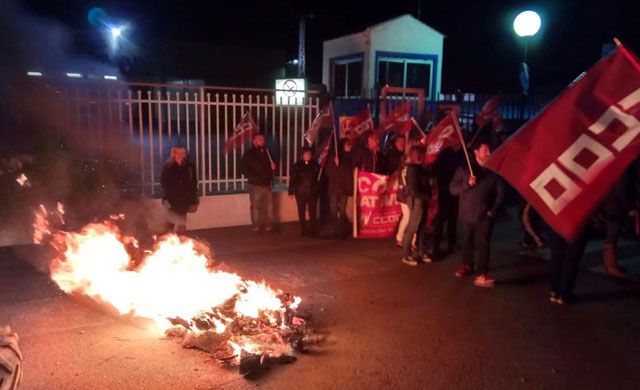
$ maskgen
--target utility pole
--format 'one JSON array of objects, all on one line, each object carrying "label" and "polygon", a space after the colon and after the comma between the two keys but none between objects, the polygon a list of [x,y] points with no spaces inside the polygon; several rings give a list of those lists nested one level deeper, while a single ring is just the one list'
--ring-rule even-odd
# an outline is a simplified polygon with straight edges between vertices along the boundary
[{"label": "utility pole", "polygon": [[305,78],[305,62],[306,52],[305,54],[306,46],[306,23],[307,15],[303,15],[300,17],[299,28],[299,32],[298,55],[298,78]]}]

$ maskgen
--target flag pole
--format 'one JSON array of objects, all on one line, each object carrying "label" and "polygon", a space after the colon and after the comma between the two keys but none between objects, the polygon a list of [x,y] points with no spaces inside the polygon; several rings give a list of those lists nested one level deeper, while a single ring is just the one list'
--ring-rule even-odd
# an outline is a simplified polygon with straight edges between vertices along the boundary
[{"label": "flag pole", "polygon": [[454,126],[458,135],[460,139],[461,143],[465,156],[468,166],[470,172],[470,176],[475,176],[473,171],[468,152],[466,144],[460,128],[459,123],[457,116],[453,110],[452,110],[449,115],[451,115],[454,123]]},{"label": "flag pole", "polygon": [[353,228],[352,230],[353,234],[353,238],[357,238],[358,223],[357,206],[358,202],[357,201],[357,197],[358,173],[359,169],[356,167],[354,170],[354,182],[353,203],[352,224]]},{"label": "flag pole", "polygon": [[413,117],[411,117],[411,120],[414,126],[419,130],[423,137],[426,137],[426,134]]},{"label": "flag pole", "polygon": [[338,156],[338,146],[337,137],[335,134],[336,130],[335,123],[335,116],[333,106],[333,101],[331,101],[331,113],[332,127],[332,131],[334,135],[334,144],[336,156]]}]

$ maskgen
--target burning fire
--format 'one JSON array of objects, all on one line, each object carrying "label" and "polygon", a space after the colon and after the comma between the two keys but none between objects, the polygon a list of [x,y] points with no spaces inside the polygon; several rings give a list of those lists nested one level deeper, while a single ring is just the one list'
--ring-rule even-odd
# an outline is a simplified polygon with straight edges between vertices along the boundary
[{"label": "burning fire", "polygon": [[[170,234],[159,238],[151,251],[145,251],[142,260],[137,260],[130,254],[138,249],[138,242],[132,237],[124,235],[112,221],[87,225],[78,232],[51,231],[46,208],[42,205],[37,212],[34,224],[34,241],[41,244],[48,235],[55,254],[50,269],[52,278],[62,290],[68,293],[84,294],[99,302],[105,302],[116,308],[119,313],[151,319],[164,331],[179,323],[192,332],[211,331],[227,337],[227,342],[238,360],[242,351],[263,354],[274,353],[273,345],[264,347],[258,338],[250,335],[233,333],[229,328],[237,328],[238,321],[254,323],[257,328],[287,330],[290,324],[291,312],[297,308],[301,301],[299,297],[291,297],[262,283],[243,280],[239,275],[218,270],[213,267],[213,260],[203,244],[188,238]],[[63,216],[64,210],[60,204],[55,215]],[[278,347],[285,347],[292,352],[287,343],[281,342]]]}]

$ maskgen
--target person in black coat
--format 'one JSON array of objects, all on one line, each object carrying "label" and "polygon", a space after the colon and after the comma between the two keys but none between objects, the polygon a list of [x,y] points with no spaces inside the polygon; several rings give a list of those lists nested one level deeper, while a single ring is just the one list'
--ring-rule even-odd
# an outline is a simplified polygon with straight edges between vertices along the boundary
[{"label": "person in black coat", "polygon": [[187,212],[195,212],[199,203],[197,195],[197,171],[195,165],[186,159],[186,151],[184,147],[180,146],[171,147],[171,156],[164,165],[161,174],[161,184],[163,191],[163,203],[173,215],[172,221],[168,223],[167,227],[169,231],[173,231],[177,225],[178,231],[182,232],[186,230],[186,216]]},{"label": "person in black coat", "polygon": [[463,159],[461,149],[456,150],[449,148],[442,151],[433,165],[434,172],[437,179],[438,191],[438,210],[434,222],[433,249],[433,256],[440,257],[443,255],[440,250],[445,224],[447,227],[448,254],[454,252],[457,245],[458,197],[452,195],[449,189],[450,184],[455,174]]},{"label": "person in black coat", "polygon": [[345,234],[348,229],[348,223],[346,213],[347,199],[353,195],[354,187],[354,180],[353,173],[354,169],[353,158],[353,143],[348,139],[345,138],[340,140],[339,149],[339,155],[327,163],[326,173],[329,181],[328,186],[330,205],[330,211],[331,215],[330,222],[333,236],[340,236]]},{"label": "person in black coat", "polygon": [[[431,196],[427,171],[423,166],[425,151],[424,147],[417,145],[413,145],[410,149],[408,154],[406,195],[406,203],[410,211],[409,221],[403,237],[403,256],[402,261],[406,264],[413,266],[417,266],[420,262],[430,263],[431,259],[426,255],[424,245],[424,235],[420,231],[425,222],[425,213],[427,210],[428,201]],[[412,239],[417,233],[417,253],[415,257],[411,256]]]},{"label": "person in black coat", "polygon": [[384,171],[383,162],[380,153],[380,141],[378,135],[374,132],[370,132],[365,139],[365,144],[357,148],[354,153],[354,166],[363,172],[376,173],[383,173]]},{"label": "person in black coat", "polygon": [[[310,235],[315,235],[317,219],[318,181],[320,167],[318,163],[312,159],[312,150],[306,146],[302,150],[302,159],[293,165],[289,181],[288,195],[295,198],[297,205],[301,233],[303,236]],[[309,215],[309,225],[306,224],[305,217],[307,211]]]},{"label": "person in black coat", "polygon": [[474,257],[477,268],[477,275],[473,283],[479,287],[492,287],[495,281],[488,276],[490,251],[490,242],[496,213],[502,205],[505,197],[505,184],[499,176],[484,166],[490,155],[491,149],[487,141],[480,141],[474,151],[475,158],[472,163],[473,176],[466,166],[459,167],[452,180],[449,187],[452,196],[459,196],[459,220],[462,224],[464,240],[463,245],[463,263],[455,275],[460,277],[474,273]]}]

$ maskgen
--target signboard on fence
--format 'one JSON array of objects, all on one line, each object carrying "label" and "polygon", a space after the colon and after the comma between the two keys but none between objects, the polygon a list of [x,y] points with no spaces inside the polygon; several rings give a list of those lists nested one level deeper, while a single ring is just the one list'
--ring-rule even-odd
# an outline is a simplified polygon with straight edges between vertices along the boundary
[{"label": "signboard on fence", "polygon": [[357,210],[357,223],[356,238],[385,238],[393,236],[396,232],[398,224],[401,218],[401,209],[400,205],[396,200],[396,195],[398,187],[398,182],[396,177],[365,172],[357,172],[356,186],[357,192],[356,204]]},{"label": "signboard on fence", "polygon": [[276,79],[275,83],[276,97],[276,104],[281,105],[304,105],[305,92],[306,88],[305,83],[305,79]]}]

